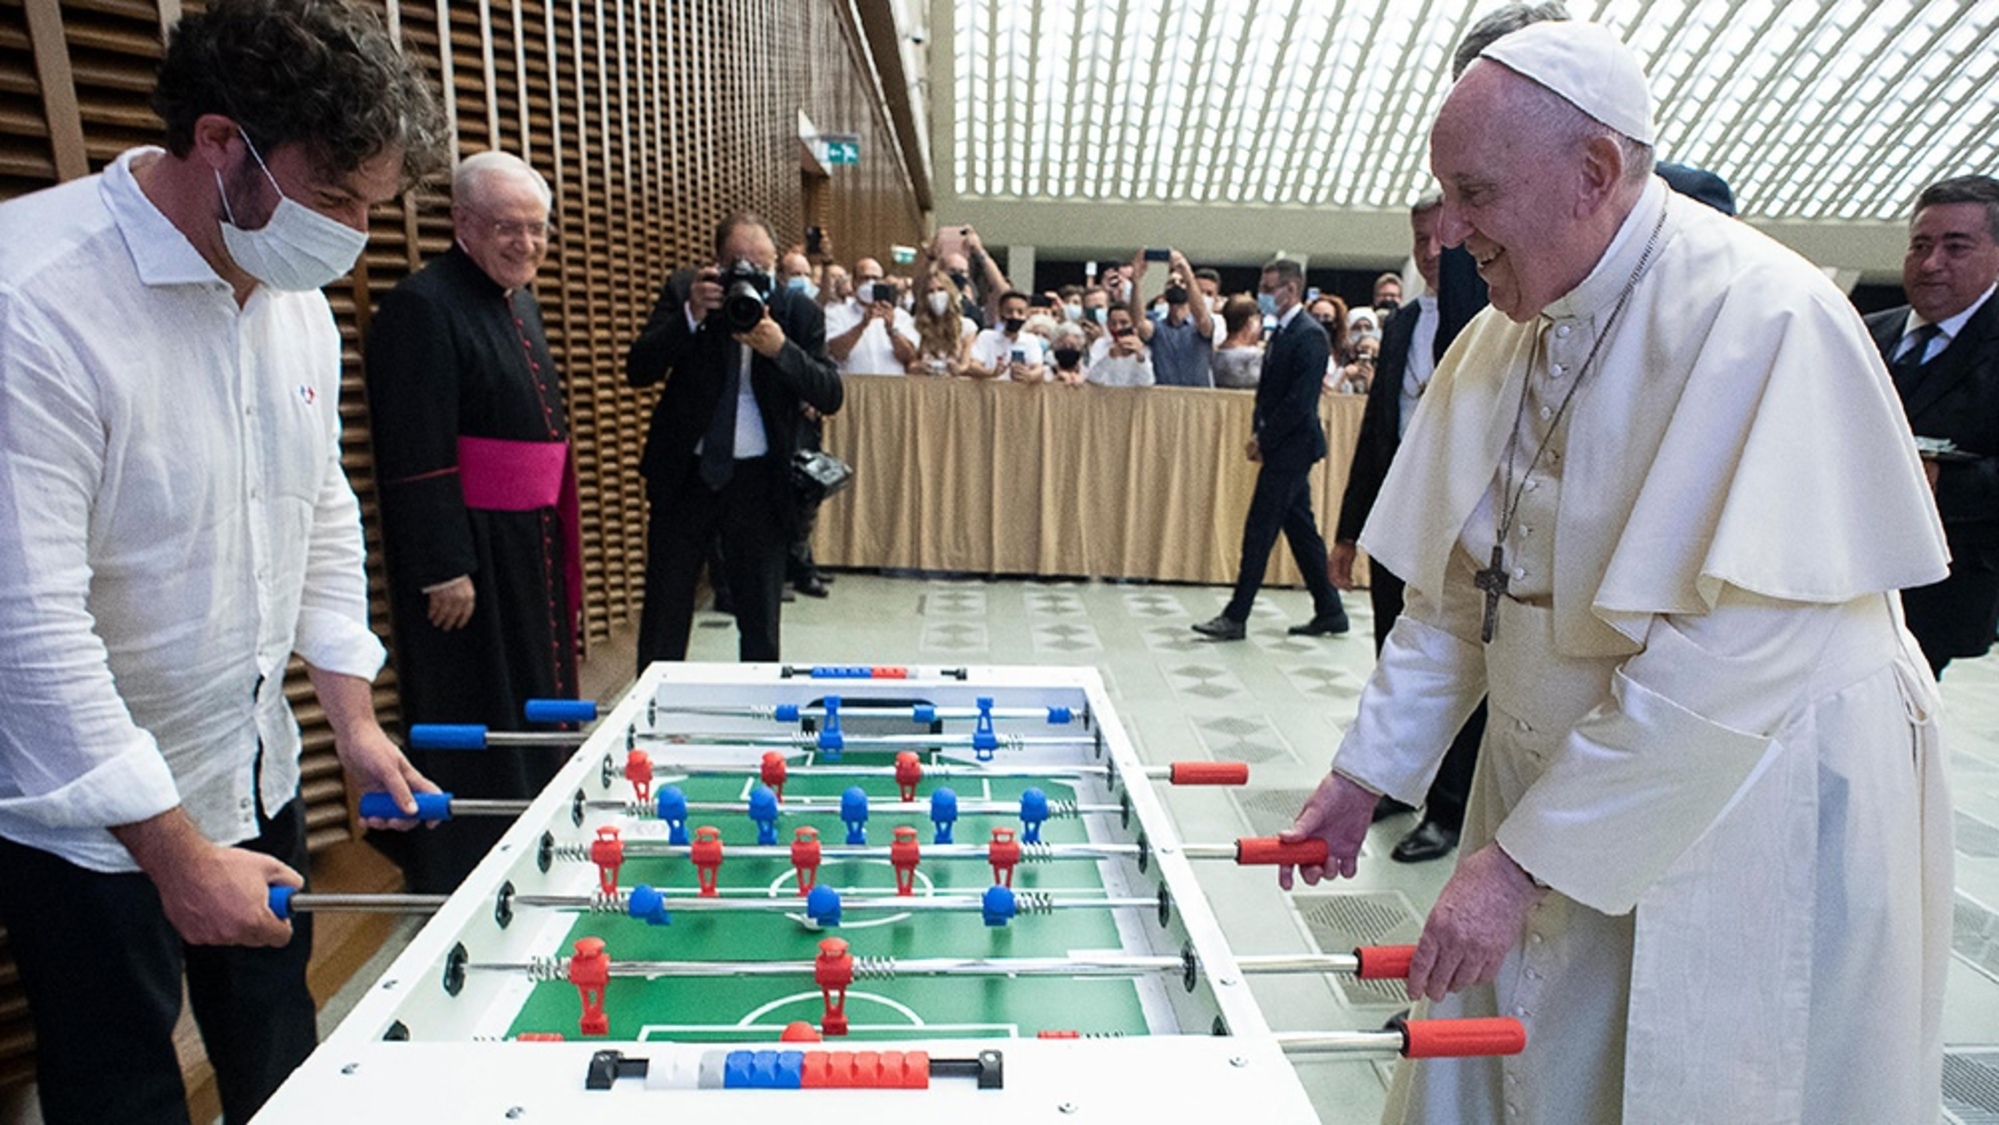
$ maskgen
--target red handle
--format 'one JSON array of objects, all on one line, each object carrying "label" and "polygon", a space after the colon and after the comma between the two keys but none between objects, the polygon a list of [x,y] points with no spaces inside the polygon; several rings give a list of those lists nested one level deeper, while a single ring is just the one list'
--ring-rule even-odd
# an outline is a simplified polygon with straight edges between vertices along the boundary
[{"label": "red handle", "polygon": [[1249,765],[1244,762],[1231,762],[1185,761],[1172,763],[1169,773],[1169,782],[1174,785],[1196,786],[1201,785],[1224,786],[1245,785],[1249,778]]},{"label": "red handle", "polygon": [[1295,843],[1287,844],[1274,837],[1242,838],[1237,841],[1236,862],[1240,865],[1324,865],[1328,858],[1328,849],[1325,840],[1314,837]]},{"label": "red handle", "polygon": [[1405,1038],[1404,1058],[1466,1057],[1519,1054],[1526,1046],[1526,1032],[1519,1020],[1509,1017],[1421,1020],[1396,1021]]},{"label": "red handle", "polygon": [[1354,955],[1359,959],[1358,979],[1407,979],[1415,948],[1414,944],[1393,946],[1365,947],[1354,949]]}]

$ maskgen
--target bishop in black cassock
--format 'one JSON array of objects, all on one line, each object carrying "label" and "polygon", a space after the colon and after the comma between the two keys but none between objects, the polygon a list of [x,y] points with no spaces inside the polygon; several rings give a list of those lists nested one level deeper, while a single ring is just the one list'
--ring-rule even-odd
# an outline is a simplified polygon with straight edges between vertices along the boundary
[{"label": "bishop in black cassock", "polygon": [[[574,630],[578,596],[575,485],[560,387],[535,296],[525,287],[545,252],[547,203],[538,176],[514,158],[485,153],[469,159],[454,182],[455,243],[447,253],[397,285],[380,304],[368,333],[367,378],[403,723],[481,723],[495,730],[521,729],[526,699],[575,696],[577,690]],[[476,751],[413,751],[411,757],[442,789],[467,797],[531,797],[547,784],[566,755],[550,748],[495,748]],[[450,892],[497,840],[506,822],[480,818],[376,842],[402,862],[414,892]],[[470,617],[439,609],[469,579]]]}]

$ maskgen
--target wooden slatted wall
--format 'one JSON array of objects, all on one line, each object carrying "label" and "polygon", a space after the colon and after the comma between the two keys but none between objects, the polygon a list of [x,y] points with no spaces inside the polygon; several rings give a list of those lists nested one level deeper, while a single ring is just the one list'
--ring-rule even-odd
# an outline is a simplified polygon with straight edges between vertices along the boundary
[{"label": "wooden slatted wall", "polygon": [[[863,163],[834,170],[819,214],[841,258],[887,257],[890,243],[917,244],[922,223],[850,0],[374,0],[444,96],[461,156],[497,146],[527,157],[555,186],[557,238],[538,284],[553,352],[564,374],[578,461],[584,524],[586,648],[635,622],[642,596],[644,489],[636,470],[653,398],[623,386],[623,354],[671,268],[706,260],[713,223],[745,207],[766,215],[782,243],[802,239],[797,117],[802,108],[820,129],[861,136]],[[158,142],[159,124],[147,104],[166,29],[198,0],[0,0],[0,200],[99,170],[126,147]],[[369,244],[353,276],[328,290],[344,338],[343,462],[363,506],[370,552],[371,608],[377,631],[389,635],[362,368],[368,315],[392,285],[450,245],[448,195],[441,184],[376,209]],[[353,822],[330,731],[297,667],[286,686],[305,731],[304,787],[314,848],[353,838]],[[0,933],[0,1086],[29,1078],[33,1049],[23,1001]],[[377,683],[376,704],[386,723],[395,719],[393,667]]]}]

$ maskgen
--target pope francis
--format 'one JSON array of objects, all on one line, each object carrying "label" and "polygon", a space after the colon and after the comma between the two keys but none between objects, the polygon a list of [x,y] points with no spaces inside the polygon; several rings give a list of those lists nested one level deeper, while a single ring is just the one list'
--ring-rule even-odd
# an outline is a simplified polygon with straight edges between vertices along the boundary
[{"label": "pope francis", "polygon": [[1425,924],[1409,986],[1439,1016],[1517,1015],[1529,1047],[1517,1058],[1405,1062],[1391,1091],[1388,1119],[1439,1122],[1930,1122],[1939,1119],[1942,991],[1950,936],[1950,824],[1933,678],[1902,624],[1897,590],[1941,579],[1947,560],[1939,521],[1893,387],[1857,313],[1816,267],[1745,225],[1671,193],[1651,171],[1654,128],[1645,77],[1631,52],[1596,24],[1537,23],[1493,42],[1455,85],[1432,128],[1431,164],[1444,192],[1443,241],[1468,247],[1490,287],[1491,305],[1454,342],[1423,399],[1361,544],[1408,583],[1408,597],[1333,765],[1286,838],[1323,837],[1331,859],[1304,879],[1351,874],[1378,793],[1419,804],[1453,733],[1484,694],[1491,708],[1457,868]]}]

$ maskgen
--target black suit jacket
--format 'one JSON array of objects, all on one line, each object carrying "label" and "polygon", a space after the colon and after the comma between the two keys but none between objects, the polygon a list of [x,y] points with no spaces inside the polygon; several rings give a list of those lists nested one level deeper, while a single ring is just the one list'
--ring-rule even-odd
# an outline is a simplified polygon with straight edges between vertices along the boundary
[{"label": "black suit jacket", "polygon": [[1401,441],[1401,393],[1408,360],[1422,306],[1413,301],[1398,308],[1386,321],[1374,378],[1369,387],[1363,418],[1333,539],[1337,542],[1357,542]]},{"label": "black suit jacket", "polygon": [[[694,450],[710,426],[731,369],[740,362],[740,347],[726,329],[711,319],[690,332],[684,307],[698,271],[681,269],[668,278],[656,307],[628,353],[626,371],[629,384],[641,388],[666,379],[666,385],[653,413],[640,469],[651,486],[671,491],[684,487],[695,469]],[[777,289],[770,298],[769,311],[788,339],[775,359],[754,354],[749,373],[772,456],[785,465],[798,448],[797,425],[801,402],[829,415],[837,411],[843,402],[843,388],[837,366],[826,351],[823,313],[811,299],[789,289]],[[771,498],[774,507],[788,512],[793,506],[777,495]]]},{"label": "black suit jacket", "polygon": [[1325,456],[1327,447],[1317,408],[1331,348],[1325,330],[1311,317],[1301,311],[1273,335],[1266,348],[1255,400],[1254,430],[1264,467],[1280,471],[1304,470]]},{"label": "black suit jacket", "polygon": [[[1959,449],[1977,455],[1977,460],[1942,463],[1935,496],[1953,558],[1953,572],[1969,566],[1999,571],[1999,294],[1987,300],[1943,351],[1929,360],[1902,400],[1915,436],[1950,439]],[[1909,310],[1903,305],[1865,318],[1869,329],[1886,361],[1900,340]]]}]

